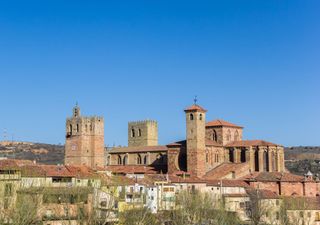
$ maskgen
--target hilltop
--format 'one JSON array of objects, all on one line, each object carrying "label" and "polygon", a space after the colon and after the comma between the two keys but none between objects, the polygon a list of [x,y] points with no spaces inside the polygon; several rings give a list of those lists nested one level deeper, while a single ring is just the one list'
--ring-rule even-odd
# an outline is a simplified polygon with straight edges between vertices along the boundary
[{"label": "hilltop", "polygon": [[2,141],[0,144],[0,158],[8,158],[23,159],[34,160],[39,163],[44,164],[63,164],[64,158],[64,145],[56,145],[40,143],[24,142],[20,142]]}]

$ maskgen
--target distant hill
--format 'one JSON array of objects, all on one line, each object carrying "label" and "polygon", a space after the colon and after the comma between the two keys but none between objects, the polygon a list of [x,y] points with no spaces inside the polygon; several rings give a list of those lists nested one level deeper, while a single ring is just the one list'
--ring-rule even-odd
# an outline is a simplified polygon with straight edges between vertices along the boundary
[{"label": "distant hill", "polygon": [[288,170],[294,174],[303,175],[310,171],[314,174],[320,174],[320,147],[318,146],[297,146],[295,147],[287,147],[284,149],[285,153],[285,165]]},{"label": "distant hill", "polygon": [[64,160],[64,145],[56,145],[39,143],[23,142],[8,142],[4,141],[0,143],[0,157],[5,158],[26,159],[34,161],[34,159],[37,163],[46,164],[63,164]]},{"label": "distant hill", "polygon": [[298,146],[294,147],[287,147],[284,149],[285,153],[285,160],[295,160],[314,159],[319,159],[320,161],[320,146]]}]

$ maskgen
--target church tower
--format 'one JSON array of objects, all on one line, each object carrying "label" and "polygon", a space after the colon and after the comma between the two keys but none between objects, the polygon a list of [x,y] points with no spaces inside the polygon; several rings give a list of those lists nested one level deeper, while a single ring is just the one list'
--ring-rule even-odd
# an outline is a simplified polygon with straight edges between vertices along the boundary
[{"label": "church tower", "polygon": [[196,104],[196,99],[194,105],[189,107],[184,110],[186,115],[186,133],[187,155],[187,170],[189,173],[199,177],[205,176],[205,163],[206,165],[205,156],[205,132],[206,110]]},{"label": "church tower", "polygon": [[65,165],[85,165],[91,167],[91,168],[102,167],[104,166],[104,121],[103,117],[85,117],[81,116],[80,112],[80,108],[77,104],[73,109],[73,113],[72,117],[66,119],[66,132],[65,155]]}]

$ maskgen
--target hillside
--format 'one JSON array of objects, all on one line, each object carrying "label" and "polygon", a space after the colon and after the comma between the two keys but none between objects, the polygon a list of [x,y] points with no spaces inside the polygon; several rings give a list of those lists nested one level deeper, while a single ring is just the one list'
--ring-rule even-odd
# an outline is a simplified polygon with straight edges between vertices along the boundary
[{"label": "hillside", "polygon": [[47,164],[63,164],[64,156],[64,145],[55,145],[39,143],[23,142],[0,142],[0,157],[20,159],[36,160],[38,163]]}]

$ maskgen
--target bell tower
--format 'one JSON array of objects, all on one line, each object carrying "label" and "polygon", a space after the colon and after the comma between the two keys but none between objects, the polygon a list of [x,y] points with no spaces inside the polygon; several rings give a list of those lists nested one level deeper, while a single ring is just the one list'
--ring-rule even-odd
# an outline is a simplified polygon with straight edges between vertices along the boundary
[{"label": "bell tower", "polygon": [[205,132],[206,110],[200,106],[196,104],[196,99],[195,103],[191,106],[185,109],[186,121],[186,133],[187,155],[187,171],[192,174],[198,177],[202,177],[205,173]]},{"label": "bell tower", "polygon": [[103,117],[95,117],[97,116],[85,117],[81,116],[80,112],[80,108],[77,104],[73,109],[72,117],[66,119],[66,132],[65,155],[65,165],[85,165],[91,167],[91,168],[102,167],[104,166],[104,121]]}]

